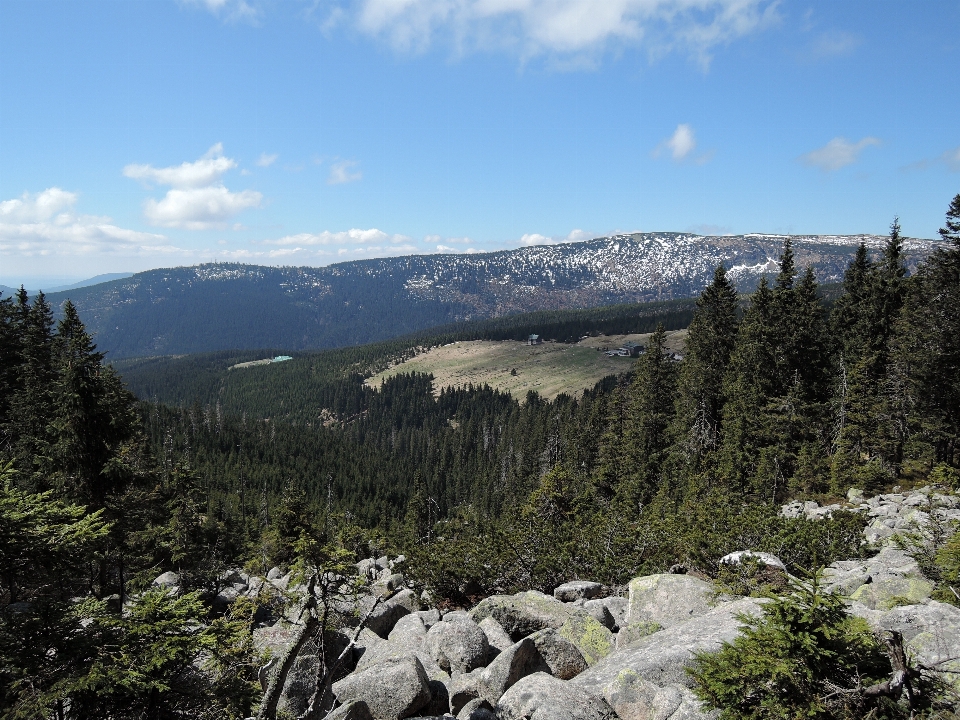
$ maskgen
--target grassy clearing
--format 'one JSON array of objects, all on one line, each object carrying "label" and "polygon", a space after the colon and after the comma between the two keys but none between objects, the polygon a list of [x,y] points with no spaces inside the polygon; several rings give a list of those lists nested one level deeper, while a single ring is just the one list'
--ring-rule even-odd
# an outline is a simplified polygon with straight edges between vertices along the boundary
[{"label": "grassy clearing", "polygon": [[[610,357],[602,351],[616,348],[628,341],[646,343],[650,334],[589,337],[574,345],[549,343],[533,346],[514,341],[463,341],[430,350],[368,379],[366,385],[377,388],[384,379],[400,373],[419,372],[433,374],[435,391],[448,387],[486,384],[522,400],[530,389],[550,399],[563,392],[576,396],[606,376],[628,371],[636,360],[624,357]],[[681,350],[686,330],[668,333],[668,348]]]}]

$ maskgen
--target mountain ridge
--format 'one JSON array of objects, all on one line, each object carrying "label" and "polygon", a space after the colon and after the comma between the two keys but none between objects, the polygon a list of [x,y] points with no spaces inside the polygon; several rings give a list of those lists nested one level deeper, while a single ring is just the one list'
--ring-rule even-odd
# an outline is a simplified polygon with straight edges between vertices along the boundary
[{"label": "mountain ridge", "polygon": [[[236,348],[320,349],[369,343],[439,325],[541,310],[564,309],[693,297],[708,283],[717,264],[724,264],[740,290],[752,291],[761,276],[774,274],[784,240],[791,238],[798,266],[812,265],[820,283],[839,282],[860,241],[876,252],[887,240],[883,235],[766,235],[710,236],[666,232],[617,235],[583,242],[533,246],[481,254],[417,255],[351,261],[323,267],[265,266],[219,263],[147,271],[106,283],[48,295],[56,309],[68,298],[74,301],[100,346],[114,358],[198,352]],[[911,271],[939,243],[913,238],[904,240],[904,256]]]}]

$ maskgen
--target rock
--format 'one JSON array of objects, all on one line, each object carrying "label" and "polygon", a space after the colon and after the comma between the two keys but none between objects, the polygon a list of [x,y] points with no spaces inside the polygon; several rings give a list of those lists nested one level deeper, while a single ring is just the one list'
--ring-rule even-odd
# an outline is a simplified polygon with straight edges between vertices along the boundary
[{"label": "rock", "polygon": [[833,562],[824,572],[823,577],[824,586],[828,589],[834,589],[850,596],[852,600],[874,610],[886,610],[898,603],[918,603],[930,597],[933,587],[923,576],[915,560],[896,548],[886,547],[875,557],[863,560]]},{"label": "rock", "polygon": [[572,609],[555,598],[536,591],[528,591],[509,596],[491,596],[481,601],[470,613],[477,623],[488,617],[494,618],[514,641],[518,640],[542,629],[548,628],[559,629],[572,613]]},{"label": "rock", "polygon": [[458,618],[465,618],[472,619],[469,612],[461,609],[462,610],[455,610],[447,612],[443,614],[441,619],[445,621],[450,621],[454,620]]},{"label": "rock", "polygon": [[478,698],[470,701],[456,714],[457,720],[498,720],[492,708],[488,702]]},{"label": "rock", "polygon": [[481,700],[481,668],[470,673],[453,676],[448,685],[450,708],[452,713],[459,714],[464,707],[477,700]]},{"label": "rock", "polygon": [[627,624],[634,624],[644,622],[653,622],[668,628],[708,613],[716,604],[716,590],[712,584],[688,575],[659,574],[632,579],[629,585],[629,596],[626,620]]},{"label": "rock", "polygon": [[602,695],[620,720],[707,720],[718,715],[717,711],[709,712],[703,708],[696,696],[686,687],[679,685],[671,685],[661,688],[626,669],[618,675],[614,680],[603,688]]},{"label": "rock", "polygon": [[214,612],[221,613],[226,612],[230,605],[237,600],[241,593],[235,587],[227,587],[222,590],[212,599],[211,604]]},{"label": "rock", "polygon": [[[401,617],[410,613],[409,609],[402,605],[386,600],[379,603],[368,616],[366,627],[386,639],[390,632]],[[364,616],[376,600],[370,596],[364,596],[360,603],[360,617]]]},{"label": "rock", "polygon": [[559,635],[567,639],[575,645],[588,665],[592,665],[610,653],[614,646],[614,638],[609,629],[605,627],[592,616],[583,612],[578,612],[570,617],[559,630]]},{"label": "rock", "polygon": [[609,609],[602,599],[593,599],[585,601],[582,607],[582,609],[593,617],[605,627],[612,631],[617,625],[616,621]]},{"label": "rock", "polygon": [[374,720],[366,703],[359,701],[350,701],[325,716],[325,720]]},{"label": "rock", "polygon": [[407,588],[403,588],[389,599],[393,604],[401,606],[405,608],[412,613],[416,613],[420,611],[420,603],[415,593]]},{"label": "rock", "polygon": [[863,502],[864,498],[864,493],[862,490],[855,488],[850,488],[847,493],[847,501],[852,504],[857,505]]},{"label": "rock", "polygon": [[500,624],[493,617],[487,617],[479,622],[479,626],[483,631],[487,637],[489,647],[491,651],[491,658],[513,645],[513,641]]},{"label": "rock", "polygon": [[399,619],[389,634],[387,639],[391,642],[409,644],[414,638],[418,638],[421,642],[427,633],[427,629],[421,617],[417,614],[410,614],[404,616]]},{"label": "rock", "polygon": [[160,575],[153,580],[152,585],[154,587],[164,588],[170,590],[179,586],[179,575],[171,570]]},{"label": "rock", "polygon": [[581,689],[542,672],[539,672],[528,676],[519,681],[502,696],[497,704],[497,713],[499,720],[616,720],[616,714],[602,701],[589,695]]},{"label": "rock", "polygon": [[442,669],[452,673],[466,673],[486,663],[488,652],[488,640],[483,630],[469,616],[448,621],[444,620],[432,626],[426,634],[425,642],[427,650]]},{"label": "rock", "polygon": [[533,641],[550,674],[562,680],[568,680],[574,677],[587,668],[588,664],[579,650],[572,642],[553,629],[544,629],[533,634],[528,638]]},{"label": "rock", "polygon": [[553,596],[557,599],[563,602],[571,602],[582,599],[586,600],[598,597],[603,591],[603,586],[595,582],[580,580],[575,580],[563,584],[554,589]]},{"label": "rock", "polygon": [[268,571],[266,580],[273,581],[278,579],[284,575],[279,567],[273,567]]},{"label": "rock", "polygon": [[286,679],[278,706],[279,711],[285,712],[294,717],[302,715],[306,710],[310,699],[316,687],[316,673],[319,665],[318,656],[314,654],[305,655],[301,654],[297,658]]},{"label": "rock", "polygon": [[450,699],[448,689],[444,682],[437,680],[429,680],[428,683],[431,695],[431,699],[427,706],[423,709],[423,714],[436,715],[443,715],[449,712],[450,708]]},{"label": "rock", "polygon": [[731,641],[739,634],[742,623],[737,617],[740,613],[759,615],[763,601],[755,598],[745,598],[732,602],[726,603],[684,623],[662,630],[609,655],[570,681],[590,694],[599,695],[603,688],[615,680],[621,672],[630,671],[659,686],[674,684],[689,686],[691,682],[685,670],[696,652],[717,650],[724,641]]},{"label": "rock", "polygon": [[493,705],[499,700],[503,693],[523,677],[538,670],[542,660],[533,641],[528,638],[524,638],[499,654],[480,674],[479,692],[481,697],[485,699]]},{"label": "rock", "polygon": [[[907,654],[926,667],[937,666],[941,669],[956,673],[960,672],[960,608],[932,600],[926,603],[902,606],[881,613],[871,612],[858,612],[855,604],[851,606],[851,612],[863,616],[877,630],[895,630],[902,633]],[[958,683],[957,675],[945,675],[951,682]]]},{"label": "rock", "polygon": [[616,625],[611,630],[622,627],[626,624],[626,617],[629,605],[627,597],[611,596],[598,601],[605,605],[613,617]]},{"label": "rock", "polygon": [[421,610],[417,612],[423,621],[426,628],[429,629],[434,624],[440,621],[440,612],[435,608],[427,610]]},{"label": "rock", "polygon": [[783,562],[777,557],[769,553],[753,551],[748,550],[746,551],[737,551],[724,556],[719,560],[719,564],[737,565],[741,564],[745,559],[753,560],[761,564],[779,569],[786,572],[786,568]]},{"label": "rock", "polygon": [[333,684],[333,692],[339,702],[345,703],[354,699],[365,702],[375,720],[400,720],[411,716],[431,702],[431,694],[426,673],[420,661],[414,655],[399,658],[387,659],[365,670],[356,672]]},{"label": "rock", "polygon": [[663,629],[663,627],[657,623],[649,622],[642,622],[628,625],[620,629],[616,636],[615,643],[617,649],[621,649],[650,635]]}]

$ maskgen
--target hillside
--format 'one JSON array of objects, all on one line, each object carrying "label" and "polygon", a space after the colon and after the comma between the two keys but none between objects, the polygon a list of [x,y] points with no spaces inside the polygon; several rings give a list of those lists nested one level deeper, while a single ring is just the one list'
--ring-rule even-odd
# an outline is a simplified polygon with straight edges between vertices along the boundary
[{"label": "hillside", "polygon": [[[610,356],[603,350],[616,349],[626,342],[635,342],[645,346],[651,335],[647,334],[637,334],[590,337],[572,345],[549,342],[534,346],[515,341],[468,341],[451,343],[411,358],[369,378],[365,384],[375,390],[385,380],[401,373],[417,372],[434,375],[434,392],[438,393],[445,388],[486,385],[522,401],[529,391],[534,391],[544,398],[552,400],[559,394],[578,395],[594,386],[605,377],[628,372],[636,360],[630,357]],[[682,350],[686,330],[678,330],[668,334],[668,348],[677,351]]]},{"label": "hillside", "polygon": [[[351,346],[383,340],[440,325],[541,310],[556,310],[696,296],[708,282],[715,267],[723,262],[739,290],[752,289],[760,276],[773,274],[785,237],[769,235],[710,237],[672,233],[642,233],[560,245],[530,247],[488,254],[411,256],[351,262],[319,268],[213,264],[143,272],[128,278],[49,295],[49,301],[58,309],[68,297],[75,303],[101,348],[115,358],[203,352],[232,349],[282,348],[293,351]],[[813,265],[820,283],[839,282],[859,241],[878,249],[885,239],[871,236],[798,236],[793,238],[798,266]],[[909,271],[933,247],[932,241],[907,240],[904,259]]]}]

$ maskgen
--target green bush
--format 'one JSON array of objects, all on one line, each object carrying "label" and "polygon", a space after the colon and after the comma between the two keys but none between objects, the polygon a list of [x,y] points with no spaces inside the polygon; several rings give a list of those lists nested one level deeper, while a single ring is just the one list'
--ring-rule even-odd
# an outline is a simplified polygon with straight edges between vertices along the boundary
[{"label": "green bush", "polygon": [[810,581],[791,581],[788,594],[766,604],[759,618],[741,617],[745,624],[739,637],[716,652],[698,654],[690,671],[695,683],[694,691],[705,704],[720,711],[721,720],[793,720],[801,718],[852,720],[869,717],[875,720],[909,717],[910,713],[890,697],[867,697],[863,689],[891,676],[891,664],[865,622],[847,614],[843,598],[839,593],[824,591],[815,575]]}]

